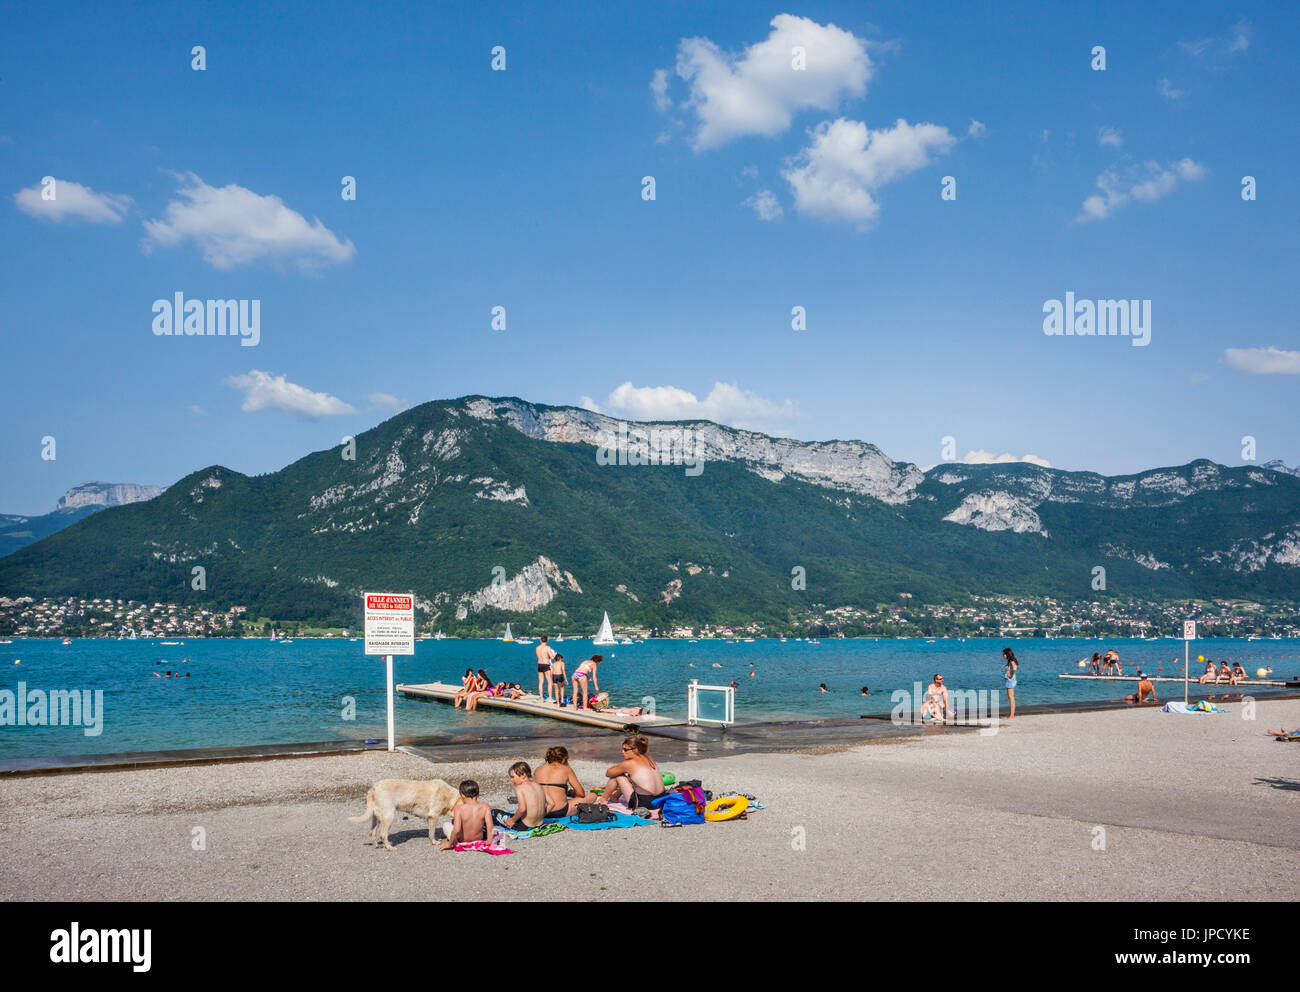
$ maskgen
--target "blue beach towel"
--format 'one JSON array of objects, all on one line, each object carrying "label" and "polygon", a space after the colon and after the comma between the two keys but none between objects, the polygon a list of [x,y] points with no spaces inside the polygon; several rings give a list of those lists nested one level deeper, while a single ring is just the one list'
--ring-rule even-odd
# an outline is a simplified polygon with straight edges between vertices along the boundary
[{"label": "blue beach towel", "polygon": [[581,824],[574,822],[567,822],[566,825],[569,830],[597,830],[614,829],[650,825],[654,822],[637,816],[619,813],[613,813],[614,819],[606,822],[587,824]]}]

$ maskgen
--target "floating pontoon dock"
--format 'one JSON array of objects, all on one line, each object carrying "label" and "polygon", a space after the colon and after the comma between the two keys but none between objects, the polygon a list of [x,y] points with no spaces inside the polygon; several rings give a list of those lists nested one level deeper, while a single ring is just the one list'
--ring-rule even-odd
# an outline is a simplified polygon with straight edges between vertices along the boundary
[{"label": "floating pontoon dock", "polygon": [[[1199,677],[1186,680],[1181,676],[1160,676],[1144,675],[1143,677],[1153,682],[1182,682],[1187,681],[1189,685],[1219,686],[1231,688],[1242,686],[1266,686],[1292,688],[1300,688],[1300,681],[1280,679],[1264,679],[1250,678],[1238,680],[1234,685],[1224,682],[1215,682],[1199,683]],[[1139,682],[1139,676],[1133,675],[1112,676],[1083,674],[1060,674],[1058,678],[1097,681],[1122,682]]]},{"label": "floating pontoon dock", "polygon": [[[541,701],[533,694],[516,700],[483,696],[476,703],[477,708],[491,708],[533,716],[546,717],[566,722],[614,730],[679,726],[683,721],[660,716],[621,716],[616,714],[563,707]],[[396,691],[408,697],[451,703],[462,686],[440,683],[413,685],[396,685]]]}]

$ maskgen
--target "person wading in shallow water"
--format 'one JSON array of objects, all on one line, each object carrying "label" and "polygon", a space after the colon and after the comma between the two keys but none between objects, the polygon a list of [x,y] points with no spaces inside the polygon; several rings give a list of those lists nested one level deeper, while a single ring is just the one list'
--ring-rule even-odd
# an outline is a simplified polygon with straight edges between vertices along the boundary
[{"label": "person wading in shallow water", "polygon": [[1004,670],[1004,687],[1007,692],[1009,703],[1009,710],[1008,721],[1014,719],[1016,703],[1015,696],[1015,691],[1017,683],[1017,675],[1019,664],[1011,648],[1007,647],[1003,651],[1003,656],[1006,663]]}]

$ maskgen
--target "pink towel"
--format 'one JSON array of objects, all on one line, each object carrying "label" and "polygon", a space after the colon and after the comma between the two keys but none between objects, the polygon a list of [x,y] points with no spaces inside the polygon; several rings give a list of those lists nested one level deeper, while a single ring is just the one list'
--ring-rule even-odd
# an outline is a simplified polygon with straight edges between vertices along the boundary
[{"label": "pink towel", "polygon": [[454,847],[457,852],[481,852],[493,855],[502,855],[515,853],[513,850],[495,845],[486,841],[480,840],[475,841],[459,843]]}]

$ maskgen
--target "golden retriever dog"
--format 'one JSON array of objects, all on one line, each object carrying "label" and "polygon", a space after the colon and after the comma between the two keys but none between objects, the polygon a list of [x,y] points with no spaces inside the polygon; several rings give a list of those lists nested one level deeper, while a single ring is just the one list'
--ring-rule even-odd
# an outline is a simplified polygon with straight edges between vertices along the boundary
[{"label": "golden retriever dog", "polygon": [[429,838],[433,843],[436,820],[450,814],[460,798],[458,790],[442,780],[419,781],[395,780],[381,780],[367,790],[366,811],[361,816],[349,818],[350,822],[360,823],[370,818],[369,840],[375,847],[375,830],[378,825],[383,848],[393,850],[387,833],[396,811],[401,811],[428,820]]}]

